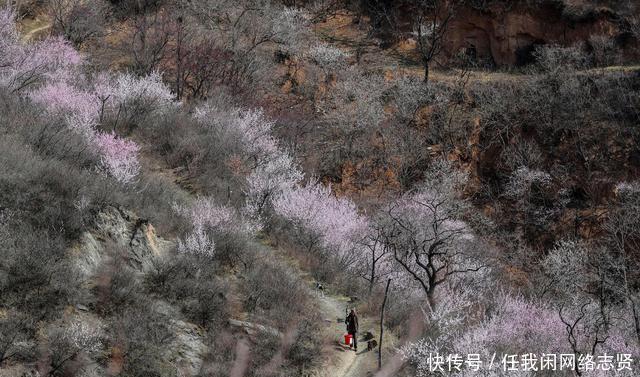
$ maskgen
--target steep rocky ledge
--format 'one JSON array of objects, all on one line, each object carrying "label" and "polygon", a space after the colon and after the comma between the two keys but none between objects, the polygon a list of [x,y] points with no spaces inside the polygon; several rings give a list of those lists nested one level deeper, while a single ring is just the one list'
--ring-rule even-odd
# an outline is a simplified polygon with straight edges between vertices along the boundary
[{"label": "steep rocky ledge", "polygon": [[449,54],[455,54],[462,50],[468,50],[480,60],[489,60],[500,66],[523,64],[530,58],[530,53],[536,45],[549,44],[571,45],[580,42],[589,40],[590,36],[602,35],[614,38],[619,37],[622,33],[617,15],[607,9],[599,8],[588,14],[574,18],[570,17],[559,7],[550,5],[534,7],[523,5],[514,5],[496,4],[483,10],[468,7],[463,9],[452,23],[447,46]]},{"label": "steep rocky ledge", "polygon": [[83,233],[78,244],[70,251],[77,256],[77,265],[82,275],[88,278],[96,272],[106,257],[105,248],[110,245],[127,250],[127,258],[131,266],[143,272],[148,271],[153,257],[161,257],[174,247],[174,243],[157,236],[154,228],[147,220],[140,218],[130,211],[114,207],[107,207],[96,215],[95,229]]},{"label": "steep rocky ledge", "polygon": [[[75,261],[79,274],[89,285],[100,284],[100,273],[105,267],[112,256],[109,252],[109,248],[117,248],[125,253],[125,257],[131,267],[140,272],[139,280],[151,268],[153,259],[164,258],[175,247],[175,243],[158,236],[153,226],[148,221],[125,209],[109,206],[96,214],[94,229],[83,233],[78,244],[69,251]],[[167,362],[175,366],[185,375],[196,375],[201,368],[207,348],[203,340],[203,330],[198,326],[180,319],[182,316],[177,308],[161,300],[157,300],[148,309],[168,318],[171,324],[169,328],[174,332],[174,338],[163,357]],[[86,317],[97,320],[91,309],[78,304],[74,320],[84,322]],[[110,372],[119,371],[118,355],[111,355]]]},{"label": "steep rocky ledge", "polygon": [[[575,9],[552,1],[542,2],[534,6],[526,2],[510,1],[487,1],[485,6],[467,6],[457,10],[445,39],[443,61],[445,56],[452,57],[465,54],[480,65],[497,66],[525,65],[531,62],[533,58],[532,54],[537,45],[554,44],[566,46],[582,43],[589,45],[590,37],[603,36],[611,39],[622,52],[620,59],[624,61],[631,61],[637,58],[638,41],[629,33],[626,26],[630,18],[635,18],[626,10],[609,8],[592,4],[584,8]],[[415,42],[412,35],[413,25],[411,4],[398,9],[399,28],[408,36],[401,46],[409,47]]]}]

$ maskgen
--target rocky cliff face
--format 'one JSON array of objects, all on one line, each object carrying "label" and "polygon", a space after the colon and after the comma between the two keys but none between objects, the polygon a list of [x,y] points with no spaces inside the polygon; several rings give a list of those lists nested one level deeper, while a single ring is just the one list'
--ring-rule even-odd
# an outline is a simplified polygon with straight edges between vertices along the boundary
[{"label": "rocky cliff face", "polygon": [[[528,64],[534,60],[532,55],[537,45],[554,44],[566,46],[582,43],[590,49],[590,38],[602,36],[611,41],[620,52],[620,61],[631,61],[637,58],[638,40],[628,31],[631,20],[639,18],[631,8],[612,8],[591,2],[578,10],[568,6],[569,1],[536,1],[538,2],[486,0],[484,6],[467,6],[456,9],[455,16],[450,22],[445,39],[443,58],[465,54],[480,65],[495,66],[515,66]],[[413,29],[411,16],[415,10],[413,1],[396,9],[399,29],[409,36]],[[410,45],[414,42],[411,36],[408,40]]]},{"label": "rocky cliff face", "polygon": [[81,237],[80,243],[72,250],[78,257],[77,267],[85,277],[93,276],[106,256],[105,249],[108,243],[127,250],[127,258],[132,267],[144,272],[149,269],[152,257],[162,257],[173,247],[174,243],[157,236],[154,228],[147,220],[139,218],[133,213],[123,209],[112,207],[107,207],[96,215],[96,225],[94,230],[85,232]]},{"label": "rocky cliff face", "polygon": [[[110,206],[97,213],[94,228],[82,235],[78,244],[70,251],[80,276],[90,285],[103,283],[99,274],[105,269],[110,257],[108,247],[116,247],[125,252],[125,257],[131,267],[139,272],[139,278],[151,269],[153,260],[165,258],[175,247],[175,242],[163,238],[157,235],[153,225],[146,220],[125,209]],[[169,329],[173,334],[173,339],[162,358],[175,367],[185,375],[190,376],[198,374],[203,362],[203,357],[207,348],[203,341],[203,330],[196,325],[182,320],[178,309],[163,301],[157,300],[148,309],[170,319]],[[122,362],[112,354],[108,367],[110,373],[116,374],[120,372]],[[88,308],[81,306],[82,316],[99,320]],[[85,321],[79,316],[75,316],[77,321]],[[105,371],[99,370],[97,375],[101,375]]]},{"label": "rocky cliff face", "polygon": [[591,36],[600,35],[615,38],[622,36],[622,31],[616,15],[611,10],[599,8],[588,14],[571,19],[560,7],[549,5],[541,5],[534,7],[523,5],[509,5],[502,3],[492,5],[482,10],[469,7],[464,8],[459,11],[456,18],[451,24],[448,36],[447,51],[449,55],[454,55],[462,51],[474,56],[480,61],[490,62],[500,66],[526,64],[531,57],[531,53],[536,45],[549,44],[571,45],[580,42],[587,42]]}]

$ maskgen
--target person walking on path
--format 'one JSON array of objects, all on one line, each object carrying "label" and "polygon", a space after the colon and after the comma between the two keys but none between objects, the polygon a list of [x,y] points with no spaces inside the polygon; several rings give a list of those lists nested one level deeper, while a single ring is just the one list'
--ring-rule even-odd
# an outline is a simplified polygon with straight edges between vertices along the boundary
[{"label": "person walking on path", "polygon": [[348,316],[346,317],[345,322],[347,326],[347,333],[351,335],[353,340],[353,346],[355,351],[357,351],[357,338],[358,326],[359,326],[358,322],[358,318],[356,314],[355,309],[351,309],[351,310]]}]

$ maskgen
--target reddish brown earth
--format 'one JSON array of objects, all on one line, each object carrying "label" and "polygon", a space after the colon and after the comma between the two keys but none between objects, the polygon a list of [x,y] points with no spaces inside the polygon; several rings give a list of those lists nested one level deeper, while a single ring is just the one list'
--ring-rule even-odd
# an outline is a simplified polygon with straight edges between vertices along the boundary
[{"label": "reddish brown earth", "polygon": [[[631,15],[608,7],[591,4],[587,10],[574,15],[571,10],[550,3],[532,6],[522,2],[508,1],[491,3],[482,9],[467,7],[457,10],[455,18],[451,22],[445,45],[445,51],[448,56],[454,56],[461,52],[466,52],[475,56],[478,61],[498,66],[512,66],[526,63],[536,45],[545,44],[557,44],[565,46],[588,41],[591,36],[604,35],[615,39],[617,44],[624,50],[627,60],[634,58],[634,48],[638,43],[625,32],[623,24]],[[399,16],[401,27],[407,34],[413,29],[409,17],[412,11],[408,9],[402,9]]]}]

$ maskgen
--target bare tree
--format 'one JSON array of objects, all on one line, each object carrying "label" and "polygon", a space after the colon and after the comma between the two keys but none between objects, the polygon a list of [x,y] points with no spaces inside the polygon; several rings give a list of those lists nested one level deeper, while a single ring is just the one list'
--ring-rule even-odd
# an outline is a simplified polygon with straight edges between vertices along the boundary
[{"label": "bare tree", "polygon": [[141,14],[133,20],[133,30],[129,40],[125,41],[125,47],[129,47],[134,64],[134,70],[140,74],[147,74],[157,69],[161,61],[164,59],[167,52],[167,48],[174,30],[175,25],[172,19],[159,8],[150,13]]},{"label": "bare tree", "polygon": [[189,71],[197,76],[204,65],[205,73],[195,80],[201,92],[214,84],[220,84],[228,87],[234,93],[247,91],[251,85],[265,77],[269,66],[272,62],[272,54],[262,47],[268,44],[276,44],[280,49],[295,53],[302,46],[301,42],[306,34],[304,26],[307,21],[305,12],[295,9],[278,6],[269,2],[246,0],[241,1],[219,0],[208,0],[187,5],[190,14],[200,23],[202,38],[196,38],[196,45],[201,44],[205,49],[197,55],[213,55],[217,58],[213,63],[214,67],[206,66],[208,56],[196,56],[200,62]]},{"label": "bare tree", "polygon": [[413,17],[413,22],[414,34],[416,38],[416,51],[419,55],[424,69],[424,82],[428,82],[429,78],[429,67],[433,60],[435,59],[442,53],[451,21],[462,2],[461,0],[421,0],[416,2]]},{"label": "bare tree", "polygon": [[361,267],[359,275],[368,283],[368,292],[370,297],[375,285],[384,277],[392,273],[392,271],[389,267],[387,259],[389,248],[383,243],[383,226],[372,223],[370,232],[360,242],[364,249],[361,262],[357,264]]},{"label": "bare tree", "polygon": [[[606,329],[607,325],[603,318],[589,310],[590,302],[587,301],[581,305],[578,311],[572,315],[568,314],[564,306],[559,309],[559,316],[562,322],[565,326],[567,338],[572,350],[576,357],[576,359],[585,354],[595,355],[598,346],[605,343],[608,337]],[[576,363],[574,366],[574,370],[577,376],[582,376],[583,372]]]},{"label": "bare tree", "polygon": [[71,41],[75,46],[79,46],[87,40],[101,36],[104,32],[103,27],[104,17],[106,9],[106,4],[99,0],[92,0],[88,1],[80,0],[52,0],[49,4],[49,11],[52,21],[52,30],[63,35],[67,39]]},{"label": "bare tree", "polygon": [[479,271],[486,266],[477,256],[478,243],[471,229],[462,219],[467,207],[466,203],[456,196],[456,192],[464,181],[464,176],[456,172],[448,162],[438,160],[426,174],[426,180],[422,187],[405,195],[387,208],[387,214],[391,223],[384,231],[384,242],[389,247],[394,259],[413,280],[417,282],[426,295],[432,312],[436,306],[435,294],[438,287],[454,276]]},{"label": "bare tree", "polygon": [[616,206],[610,211],[605,228],[608,232],[607,243],[611,251],[613,268],[619,278],[617,289],[625,299],[630,312],[638,344],[640,345],[640,291],[638,287],[638,281],[640,281],[638,252],[640,248],[640,221],[637,215],[640,210],[640,183],[619,183],[617,190],[618,201]]}]

